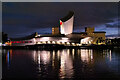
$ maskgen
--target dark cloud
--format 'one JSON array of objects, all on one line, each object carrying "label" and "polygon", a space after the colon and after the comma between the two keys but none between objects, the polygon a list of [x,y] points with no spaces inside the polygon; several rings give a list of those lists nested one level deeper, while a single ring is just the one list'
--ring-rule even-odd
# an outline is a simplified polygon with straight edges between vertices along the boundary
[{"label": "dark cloud", "polygon": [[[60,19],[68,14],[69,11],[73,10],[75,14],[74,23],[74,31],[80,31],[76,29],[82,29],[86,26],[96,25],[110,23],[114,22],[114,20],[113,19],[118,17],[118,3],[108,2],[101,3],[95,2],[97,3],[89,2],[91,3],[77,2],[73,3],[69,2],[65,3],[48,3],[38,2],[40,3],[32,2],[34,3],[28,2],[30,3],[26,2],[20,3],[22,2],[17,3],[9,2],[10,3],[6,2],[5,1],[2,5],[3,11],[2,10],[3,17],[2,15],[3,23],[3,31],[10,34],[9,35],[9,36],[16,37],[16,36],[12,34],[17,34],[22,35],[21,32],[25,34],[30,33],[36,30],[37,31],[41,33],[45,33],[46,31],[42,29],[49,29],[54,26],[59,26],[59,19]],[[48,34],[49,33],[52,31],[48,30]],[[108,24],[107,26],[109,26]],[[17,32],[16,30],[17,28]]]}]

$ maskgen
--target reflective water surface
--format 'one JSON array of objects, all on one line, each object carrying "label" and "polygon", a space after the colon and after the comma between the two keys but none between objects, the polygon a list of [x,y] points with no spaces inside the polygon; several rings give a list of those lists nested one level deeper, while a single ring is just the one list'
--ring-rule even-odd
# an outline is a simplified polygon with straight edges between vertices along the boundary
[{"label": "reflective water surface", "polygon": [[12,50],[3,50],[2,53],[2,59],[3,61],[2,66],[3,78],[56,78],[60,79],[65,78],[120,78],[120,50],[118,49],[108,50],[110,49],[102,50],[84,49],[72,49],[54,50],[50,51],[42,50],[14,50],[10,49]]}]

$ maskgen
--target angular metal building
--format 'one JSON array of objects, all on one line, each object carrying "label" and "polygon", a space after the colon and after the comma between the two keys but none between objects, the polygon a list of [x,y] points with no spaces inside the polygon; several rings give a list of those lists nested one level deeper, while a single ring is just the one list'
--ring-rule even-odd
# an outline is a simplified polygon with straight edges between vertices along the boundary
[{"label": "angular metal building", "polygon": [[73,26],[74,16],[74,12],[70,11],[68,15],[61,19],[60,20],[60,26],[61,34],[66,34],[64,35],[71,34],[73,31]]}]

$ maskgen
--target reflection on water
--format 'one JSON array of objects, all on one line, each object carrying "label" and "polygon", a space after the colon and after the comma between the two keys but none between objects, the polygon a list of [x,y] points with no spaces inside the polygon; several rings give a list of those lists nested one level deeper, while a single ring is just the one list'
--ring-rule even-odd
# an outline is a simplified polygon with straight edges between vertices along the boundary
[{"label": "reflection on water", "polygon": [[[19,77],[19,76],[26,77],[30,76],[36,78],[42,77],[43,78],[74,78],[79,77],[83,78],[88,77],[96,77],[96,74],[98,78],[100,74],[104,74],[104,72],[110,74],[117,76],[115,75],[120,75],[119,64],[120,56],[120,52],[115,50],[112,50],[114,51],[108,49],[106,50],[102,50],[84,49],[66,49],[62,50],[58,50],[48,51],[42,50],[44,51],[36,50],[3,50],[3,77],[10,77],[10,76],[14,77],[15,75]],[[24,68],[23,66],[24,64]],[[22,70],[21,68],[22,66]],[[20,69],[20,73],[19,71]],[[10,74],[11,73],[13,74]],[[22,75],[23,74],[25,75]]]},{"label": "reflection on water", "polygon": [[73,75],[73,67],[72,58],[71,58],[69,50],[64,50],[61,52],[61,56],[60,63],[61,61],[60,66],[60,77],[63,78],[71,78]]},{"label": "reflection on water", "polygon": [[8,50],[6,57],[6,61],[9,69],[10,63],[10,54]]},{"label": "reflection on water", "polygon": [[80,49],[80,53],[81,57],[80,55],[82,61],[87,63],[92,62],[93,58],[93,51],[91,50],[86,49],[82,49],[81,51]]}]

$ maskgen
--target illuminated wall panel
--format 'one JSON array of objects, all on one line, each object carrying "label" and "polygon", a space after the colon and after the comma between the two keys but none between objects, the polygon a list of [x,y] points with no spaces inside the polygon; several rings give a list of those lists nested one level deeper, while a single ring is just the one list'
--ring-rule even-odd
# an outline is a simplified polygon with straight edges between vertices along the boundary
[{"label": "illuminated wall panel", "polygon": [[74,15],[73,14],[75,13],[71,12],[68,14],[68,15],[60,20],[60,26],[61,34],[66,34],[64,35],[71,34],[73,31],[73,25]]}]

